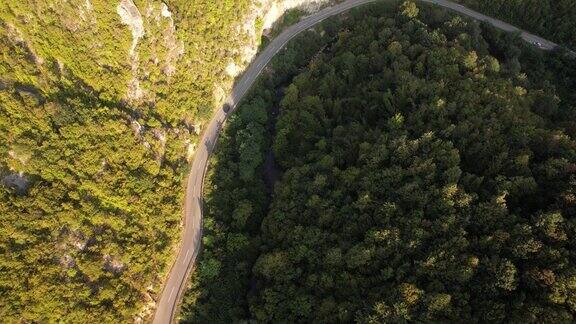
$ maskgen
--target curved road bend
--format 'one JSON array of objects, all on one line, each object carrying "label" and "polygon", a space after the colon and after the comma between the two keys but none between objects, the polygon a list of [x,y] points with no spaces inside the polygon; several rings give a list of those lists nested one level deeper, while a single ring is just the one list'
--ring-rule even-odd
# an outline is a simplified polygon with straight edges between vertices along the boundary
[{"label": "curved road bend", "polygon": [[[184,208],[184,229],[178,255],[163,289],[158,303],[153,323],[158,324],[168,324],[173,321],[178,302],[185,286],[186,280],[198,254],[201,243],[202,231],[202,202],[203,182],[209,156],[212,151],[222,125],[227,118],[227,114],[222,109],[218,109],[205,130],[192,164],[187,183]],[[249,66],[240,79],[235,85],[227,102],[231,107],[228,113],[232,113],[269,61],[295,36],[329,17],[336,15],[350,9],[376,0],[347,0],[337,5],[326,8],[314,14],[287,28],[268,45]],[[486,16],[457,4],[444,0],[421,0],[421,1],[435,4],[452,10],[476,19],[486,21],[498,28],[513,32],[520,32],[523,39],[533,43],[538,42],[543,49],[550,50],[556,47],[556,44],[521,30],[506,23]]]}]

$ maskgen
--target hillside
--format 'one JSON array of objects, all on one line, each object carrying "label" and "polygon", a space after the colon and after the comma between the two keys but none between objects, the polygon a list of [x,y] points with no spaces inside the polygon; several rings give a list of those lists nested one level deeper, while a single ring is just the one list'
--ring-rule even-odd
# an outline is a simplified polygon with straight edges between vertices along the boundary
[{"label": "hillside", "polygon": [[524,45],[519,39],[436,8],[406,2],[399,7],[386,3],[355,10],[300,37],[272,66],[231,119],[218,145],[206,186],[203,254],[192,278],[182,316],[185,322],[231,322],[253,320],[260,322],[457,322],[571,322],[576,315],[575,257],[576,213],[576,142],[574,85],[576,62],[558,54],[546,54]]},{"label": "hillside", "polygon": [[[421,4],[384,1],[331,19],[306,32],[278,55],[224,129],[206,181],[204,231],[201,255],[182,306],[182,322],[293,321],[347,322],[452,321],[573,321],[576,314],[575,230],[576,178],[576,62],[557,53],[543,53],[522,43],[519,38]],[[0,2],[0,197],[0,313],[3,322],[91,323],[149,322],[181,237],[184,181],[202,133],[216,107],[220,108],[234,81],[271,35],[332,0],[44,0],[8,0]],[[573,2],[494,2],[463,0],[467,5],[573,48]]]},{"label": "hillside", "polygon": [[270,21],[292,6],[316,1],[224,1],[138,0],[14,1],[0,2],[0,139],[0,255],[0,313],[6,322],[112,322],[141,320],[150,316],[180,235],[184,177],[205,123],[215,107],[224,100],[234,78],[254,56],[264,27],[270,27]]}]

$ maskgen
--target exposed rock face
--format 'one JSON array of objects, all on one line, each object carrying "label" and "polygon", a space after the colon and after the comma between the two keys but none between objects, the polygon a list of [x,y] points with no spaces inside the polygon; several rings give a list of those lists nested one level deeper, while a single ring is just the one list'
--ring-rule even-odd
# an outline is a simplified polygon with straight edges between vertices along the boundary
[{"label": "exposed rock face", "polygon": [[30,57],[36,64],[39,68],[42,64],[43,66],[44,61],[41,57],[37,55],[30,43],[25,40],[21,31],[17,28],[11,24],[7,24],[6,27],[7,27],[9,39],[14,43],[22,45],[27,51]]},{"label": "exposed rock face", "polygon": [[[240,65],[235,62],[229,62],[225,70],[228,75],[234,77],[240,74],[243,70],[245,65],[251,61],[256,56],[260,37],[260,32],[264,31],[264,35],[289,9],[300,9],[308,13],[312,13],[318,10],[324,5],[332,0],[259,0],[255,2],[254,9],[251,14],[243,21],[239,27],[239,32],[243,33],[248,35],[251,41],[242,48],[240,50],[242,61]],[[256,22],[259,19],[262,23],[262,30],[257,30]]]},{"label": "exposed rock face", "polygon": [[170,18],[172,15],[172,14],[169,10],[167,5],[164,3],[162,3],[161,6],[161,12],[162,16],[166,18]]},{"label": "exposed rock face", "polygon": [[32,157],[32,155],[30,152],[19,150],[17,153],[16,149],[12,149],[8,151],[8,156],[10,157],[9,162],[9,166],[10,170],[15,172],[19,172],[21,171],[23,166],[25,166]]},{"label": "exposed rock face", "polygon": [[231,76],[235,76],[238,75],[241,70],[241,66],[240,68],[236,63],[232,62],[231,62],[227,65],[226,69],[226,73]]},{"label": "exposed rock face", "polygon": [[[150,73],[156,69],[160,69],[167,78],[162,82],[170,82],[170,78],[176,72],[178,59],[184,54],[184,42],[176,37],[176,27],[170,9],[165,3],[152,0],[139,2],[140,10],[135,6],[133,0],[121,0],[117,7],[117,12],[123,23],[129,26],[132,34],[132,44],[129,54],[132,74],[132,78],[128,85],[127,100],[136,105],[143,102],[156,103],[155,88],[147,81]],[[144,34],[149,36],[143,39]]]},{"label": "exposed rock face", "polygon": [[187,161],[192,162],[192,159],[196,150],[196,143],[190,143],[189,139],[186,143],[186,148],[187,152],[186,157]]},{"label": "exposed rock face", "polygon": [[64,254],[59,260],[60,265],[65,268],[67,269],[72,268],[76,266],[76,263],[74,259],[68,254]]},{"label": "exposed rock face", "polygon": [[277,20],[287,11],[291,9],[296,8],[300,9],[309,13],[312,13],[318,10],[323,4],[328,3],[328,0],[286,0],[280,1],[260,0],[263,4],[264,8],[267,8],[263,17],[263,29],[266,30],[272,27]]},{"label": "exposed rock face", "polygon": [[73,247],[78,251],[84,251],[87,246],[91,243],[92,239],[87,239],[84,234],[78,231],[70,231],[67,229],[63,230],[67,235],[67,241],[69,245]]},{"label": "exposed rock face", "polygon": [[140,38],[144,36],[144,27],[142,17],[138,9],[132,0],[121,0],[117,7],[117,12],[121,19],[122,23],[128,25],[132,33],[133,40],[131,49],[129,54],[133,55],[138,42]]},{"label": "exposed rock face", "polygon": [[168,50],[164,58],[163,66],[162,70],[166,76],[171,76],[175,73],[176,69],[176,62],[180,56],[184,53],[184,47],[183,42],[177,39],[176,34],[176,28],[172,16],[172,14],[168,7],[165,3],[160,3],[160,13],[154,15],[156,20],[159,21],[161,16],[168,21],[166,27],[162,33],[162,37],[164,42],[164,47]]},{"label": "exposed rock face", "polygon": [[93,8],[92,4],[90,0],[85,0],[84,3],[79,5],[78,9],[79,13],[79,17],[80,17],[82,21],[88,21],[92,23],[95,23],[95,19],[93,13]]},{"label": "exposed rock face", "polygon": [[136,49],[138,42],[144,35],[144,25],[140,12],[132,0],[121,0],[117,7],[117,12],[121,19],[122,23],[128,25],[132,34],[132,44],[129,53],[131,60],[131,67],[133,78],[129,83],[127,96],[129,100],[138,100],[143,97],[144,93],[140,86],[140,82],[136,76],[139,65],[139,61]]}]

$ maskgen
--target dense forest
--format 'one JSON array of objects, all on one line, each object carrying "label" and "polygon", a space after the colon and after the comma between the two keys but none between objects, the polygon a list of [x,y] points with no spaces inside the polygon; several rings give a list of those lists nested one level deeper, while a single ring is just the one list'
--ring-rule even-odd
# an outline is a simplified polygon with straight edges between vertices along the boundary
[{"label": "dense forest", "polygon": [[[227,62],[240,60],[246,40],[238,28],[252,6],[252,1],[173,0],[165,1],[148,0],[130,1],[81,0],[71,1],[9,1],[0,1],[0,194],[0,309],[2,322],[131,322],[138,316],[148,316],[173,252],[170,248],[179,240],[183,186],[182,181],[202,125],[210,114],[220,91],[233,80],[224,72]],[[119,15],[121,3],[125,12],[132,12],[132,29]]]},{"label": "dense forest", "polygon": [[519,38],[430,6],[388,2],[356,9],[301,36],[279,56],[233,116],[218,143],[207,181],[203,250],[182,310],[181,321],[220,323],[245,321],[268,322],[573,322],[576,318],[576,101],[576,62],[559,52],[544,53],[523,44]]},{"label": "dense forest", "polygon": [[572,0],[455,0],[455,1],[482,12],[490,16],[495,17],[519,27],[572,49],[576,49],[576,6],[576,2]]},{"label": "dense forest", "polygon": [[[388,1],[329,20],[315,31],[308,31],[279,56],[228,125],[220,141],[207,182],[204,248],[181,314],[185,321],[276,320],[313,321],[486,320],[572,321],[576,306],[576,275],[574,271],[575,137],[576,66],[559,53],[545,55],[524,47],[518,39],[436,9],[406,5],[397,12],[395,1]],[[179,238],[184,175],[205,121],[232,83],[225,66],[245,60],[248,27],[262,23],[249,12],[262,1],[166,0],[75,0],[23,1],[0,1],[0,278],[0,313],[3,322],[128,322],[148,317]],[[483,1],[466,0],[470,5],[562,43],[574,46],[570,1],[550,2],[523,17],[521,0],[489,8]],[[294,11],[284,19],[287,24],[299,18],[303,12]]]},{"label": "dense forest", "polygon": [[[266,178],[261,177],[264,162],[270,158],[270,134],[273,130],[276,111],[271,108],[278,105],[280,98],[275,91],[288,82],[302,68],[306,66],[309,59],[333,38],[337,29],[333,28],[326,28],[322,36],[315,31],[306,31],[291,43],[271,61],[269,72],[261,77],[242,103],[235,114],[231,115],[219,139],[217,148],[212,157],[205,183],[205,198],[203,248],[196,270],[191,273],[190,288],[184,298],[181,319],[195,322],[226,321],[248,317],[244,312],[247,305],[246,293],[253,264],[259,253],[259,242],[260,222],[265,215],[269,200],[268,195],[271,189],[273,175]],[[332,25],[335,21],[331,20],[323,24],[324,27]]]}]

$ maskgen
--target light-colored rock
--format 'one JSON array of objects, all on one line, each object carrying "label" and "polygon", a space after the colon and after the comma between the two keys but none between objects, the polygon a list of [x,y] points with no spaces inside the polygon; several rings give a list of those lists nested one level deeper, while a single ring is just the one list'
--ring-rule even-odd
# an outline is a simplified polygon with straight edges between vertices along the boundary
[{"label": "light-colored rock", "polygon": [[[240,58],[241,62],[229,62],[225,68],[225,72],[228,76],[235,77],[239,75],[257,55],[261,33],[271,28],[288,10],[297,8],[308,13],[312,13],[317,11],[332,0],[256,0],[252,10],[237,27],[237,33],[247,35],[249,41],[242,47],[236,49],[236,53]],[[220,105],[224,99],[219,89],[228,88],[224,85],[215,85],[214,98],[215,105]],[[262,21],[262,30],[257,30],[256,21]]]},{"label": "light-colored rock", "polygon": [[19,154],[12,150],[9,150],[8,153],[9,157],[19,162],[23,165],[27,165],[26,164],[29,160],[31,156],[30,155],[20,154]]},{"label": "light-colored rock", "polygon": [[162,129],[155,128],[152,132],[153,132],[154,137],[158,140],[164,145],[166,142],[166,132]]},{"label": "light-colored rock", "polygon": [[74,231],[70,233],[69,241],[72,246],[76,247],[77,250],[82,251],[87,247],[89,240],[86,239],[82,233],[75,231]]},{"label": "light-colored rock", "polygon": [[138,42],[140,38],[144,36],[144,27],[142,17],[138,9],[132,0],[121,0],[117,7],[117,14],[120,16],[122,23],[128,25],[131,31],[133,40],[131,49],[130,53],[132,56],[136,48]]},{"label": "light-colored rock", "polygon": [[167,18],[172,17],[172,13],[170,11],[168,7],[165,3],[162,3],[161,6],[161,14],[162,16]]},{"label": "light-colored rock", "polygon": [[131,63],[132,79],[129,81],[127,93],[127,99],[130,101],[136,101],[140,100],[144,97],[145,91],[141,88],[137,73],[139,66],[139,58],[136,50],[139,40],[145,35],[144,25],[142,16],[132,0],[121,0],[117,7],[117,14],[120,16],[122,23],[128,25],[132,35],[132,44],[129,53]]},{"label": "light-colored rock", "polygon": [[61,266],[68,269],[68,268],[72,268],[75,267],[76,263],[74,259],[68,254],[64,254],[60,259],[59,262]]},{"label": "light-colored rock", "polygon": [[78,9],[79,11],[79,17],[80,17],[82,21],[86,22],[95,23],[95,18],[93,14],[93,6],[90,0],[85,0],[83,4],[80,4]]},{"label": "light-colored rock", "polygon": [[313,13],[320,9],[322,5],[328,2],[328,0],[284,0],[280,1],[268,0],[260,0],[264,8],[268,8],[263,16],[263,30],[270,29],[281,16],[287,11],[291,9],[297,8],[309,13]]},{"label": "light-colored rock", "polygon": [[[226,94],[227,96],[226,90],[220,85],[215,85],[213,92],[213,97],[217,103],[222,103],[226,98]],[[234,72],[237,75],[242,70],[240,67],[236,67]]]},{"label": "light-colored rock", "polygon": [[143,137],[142,136],[143,127],[138,121],[132,120],[130,125],[131,127],[134,132],[135,136],[136,136],[139,138]]},{"label": "light-colored rock", "polygon": [[230,62],[227,66],[225,72],[230,76],[234,77],[238,75],[241,70],[241,66],[240,68],[235,62]]},{"label": "light-colored rock", "polygon": [[111,272],[117,274],[121,273],[124,269],[126,265],[116,258],[113,257],[107,254],[103,256],[104,262],[104,269],[109,272]]},{"label": "light-colored rock", "polygon": [[201,126],[203,126],[199,123],[197,123],[193,125],[193,129],[195,134],[198,135],[200,135],[201,131]]},{"label": "light-colored rock", "polygon": [[190,143],[188,140],[187,142],[187,152],[186,157],[187,161],[191,162],[195,152],[197,144],[195,143]]},{"label": "light-colored rock", "polygon": [[148,15],[153,17],[159,24],[162,18],[167,21],[166,27],[162,33],[161,37],[164,43],[164,46],[167,51],[165,56],[162,61],[163,65],[162,70],[164,74],[170,77],[176,72],[176,62],[184,53],[184,43],[176,37],[176,29],[172,15],[172,14],[168,7],[165,3],[160,3],[159,9],[157,6],[150,6]]},{"label": "light-colored rock", "polygon": [[[128,84],[126,99],[132,105],[137,106],[144,102],[153,104],[157,101],[154,85],[149,82],[150,73],[159,69],[168,78],[157,82],[170,82],[170,78],[176,73],[178,61],[185,52],[184,42],[177,37],[176,26],[169,7],[163,2],[149,0],[142,2],[138,2],[141,7],[142,11],[135,7],[132,0],[122,0],[116,9],[123,22],[131,28],[133,42],[129,54],[132,77]],[[141,51],[147,51],[141,56],[146,59],[140,60]],[[145,39],[141,38],[146,33],[150,34]]]},{"label": "light-colored rock", "polygon": [[133,77],[130,81],[128,85],[128,91],[127,95],[130,100],[139,100],[143,98],[145,93],[145,91],[141,88],[140,83],[140,81],[135,75],[137,68],[133,68]]},{"label": "light-colored rock", "polygon": [[15,43],[23,46],[29,53],[36,65],[40,67],[44,63],[44,59],[37,54],[34,49],[29,42],[25,40],[23,34],[19,29],[14,26],[10,24],[6,24],[7,29],[8,33],[8,38]]}]

